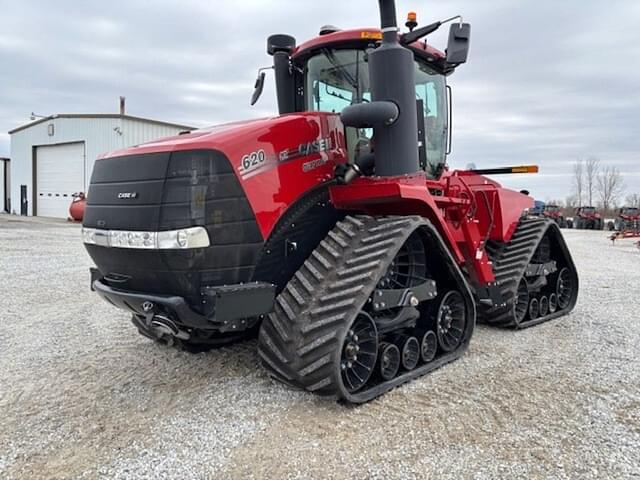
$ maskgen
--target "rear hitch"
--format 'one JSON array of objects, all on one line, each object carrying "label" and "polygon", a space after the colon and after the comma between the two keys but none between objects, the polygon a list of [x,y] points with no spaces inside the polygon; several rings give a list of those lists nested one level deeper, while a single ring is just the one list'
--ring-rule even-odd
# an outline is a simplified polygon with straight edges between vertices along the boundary
[{"label": "rear hitch", "polygon": [[179,328],[177,326],[171,319],[166,316],[150,312],[145,318],[145,322],[148,328],[156,334],[160,338],[166,335],[183,340],[187,340],[190,338],[190,334],[186,331]]}]

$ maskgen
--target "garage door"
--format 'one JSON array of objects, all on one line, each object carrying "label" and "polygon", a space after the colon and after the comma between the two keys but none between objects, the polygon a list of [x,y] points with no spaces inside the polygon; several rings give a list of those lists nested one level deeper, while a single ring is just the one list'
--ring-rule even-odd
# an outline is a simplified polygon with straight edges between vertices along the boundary
[{"label": "garage door", "polygon": [[73,192],[85,192],[84,177],[85,162],[84,157],[84,143],[69,144],[37,147],[36,156],[36,214],[39,216],[65,218],[69,216],[68,212]]}]

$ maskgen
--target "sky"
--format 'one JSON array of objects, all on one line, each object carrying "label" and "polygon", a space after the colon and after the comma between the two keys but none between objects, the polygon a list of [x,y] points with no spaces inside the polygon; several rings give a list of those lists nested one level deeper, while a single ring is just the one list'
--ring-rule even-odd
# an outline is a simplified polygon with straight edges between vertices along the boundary
[{"label": "sky", "polygon": [[[32,111],[37,114],[118,112],[118,96],[126,96],[128,114],[197,126],[272,115],[277,113],[272,75],[268,77],[263,96],[254,108],[249,103],[258,67],[271,65],[265,50],[267,36],[273,33],[292,33],[300,43],[316,35],[323,24],[332,24],[341,28],[374,27],[380,25],[376,0],[337,1],[253,0],[222,1],[206,0],[48,1],[0,0],[0,156],[9,156],[9,130],[26,123]],[[452,168],[463,168],[472,162],[478,168],[538,163],[540,174],[501,176],[499,182],[517,189],[527,188],[538,200],[563,199],[571,193],[571,168],[576,159],[593,156],[622,170],[627,194],[640,192],[640,48],[637,26],[640,16],[640,3],[636,0],[482,0],[397,0],[399,22],[403,23],[406,12],[416,10],[421,25],[459,14],[473,26],[469,60],[447,80],[453,89],[453,151],[448,160]],[[444,28],[427,38],[436,48],[445,48],[448,28]]]}]

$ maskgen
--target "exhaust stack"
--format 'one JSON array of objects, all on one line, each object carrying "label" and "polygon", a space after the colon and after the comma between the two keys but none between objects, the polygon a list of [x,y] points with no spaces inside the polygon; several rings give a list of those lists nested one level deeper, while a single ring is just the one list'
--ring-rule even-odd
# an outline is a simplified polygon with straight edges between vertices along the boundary
[{"label": "exhaust stack", "polygon": [[[415,173],[420,171],[418,148],[418,129],[415,90],[415,70],[413,54],[399,43],[395,4],[395,0],[379,0],[379,5],[383,37],[381,45],[369,54],[368,60],[371,89],[372,102],[364,105],[354,105],[343,110],[342,118],[345,125],[352,126],[373,125],[375,138],[375,176],[396,176]],[[395,104],[399,113],[392,122],[381,123],[373,114],[381,109],[375,108],[378,102],[384,103],[389,102]],[[370,110],[371,117],[369,122],[354,122],[348,110],[360,107],[358,118],[362,119],[365,110]]]},{"label": "exhaust stack", "polygon": [[415,90],[415,70],[413,54],[399,44],[395,0],[379,0],[379,4],[383,37],[382,44],[369,55],[369,68],[373,101],[390,101],[396,104],[400,112],[398,118],[393,124],[379,128],[375,132],[375,173],[380,176],[392,176],[410,174],[420,171],[418,148],[418,132]]}]

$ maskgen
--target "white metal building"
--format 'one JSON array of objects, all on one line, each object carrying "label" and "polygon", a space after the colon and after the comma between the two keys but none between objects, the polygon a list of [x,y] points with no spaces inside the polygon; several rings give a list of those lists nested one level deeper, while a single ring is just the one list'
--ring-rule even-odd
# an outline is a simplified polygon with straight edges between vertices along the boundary
[{"label": "white metal building", "polygon": [[68,218],[68,211],[74,192],[87,192],[94,162],[99,154],[139,144],[163,137],[175,135],[192,127],[119,114],[60,114],[43,118],[10,131],[11,147],[10,187],[11,191],[11,210],[17,214],[64,218]]}]

